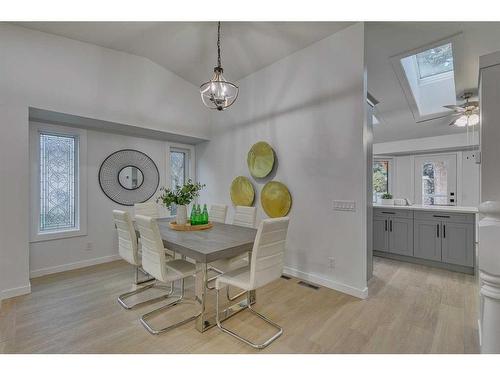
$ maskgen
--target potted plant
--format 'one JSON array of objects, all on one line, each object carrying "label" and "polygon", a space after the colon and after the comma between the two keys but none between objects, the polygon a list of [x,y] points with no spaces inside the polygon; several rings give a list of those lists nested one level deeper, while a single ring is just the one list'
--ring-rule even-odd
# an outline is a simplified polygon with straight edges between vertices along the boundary
[{"label": "potted plant", "polygon": [[394,205],[394,200],[392,194],[388,193],[384,193],[381,198],[381,204],[384,205]]},{"label": "potted plant", "polygon": [[199,193],[206,185],[198,183],[193,183],[190,178],[182,187],[178,185],[173,189],[162,187],[160,189],[161,195],[156,199],[157,203],[161,201],[169,210],[175,205],[177,207],[176,216],[176,223],[182,225],[187,223],[187,205],[191,203],[195,198],[199,196]]}]

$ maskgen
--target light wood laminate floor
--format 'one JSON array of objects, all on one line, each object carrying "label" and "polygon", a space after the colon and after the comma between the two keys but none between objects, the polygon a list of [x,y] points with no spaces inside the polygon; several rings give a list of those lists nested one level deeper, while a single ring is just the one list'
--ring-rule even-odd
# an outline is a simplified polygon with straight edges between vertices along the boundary
[{"label": "light wood laminate floor", "polygon": [[[362,300],[322,287],[316,290],[299,285],[297,279],[281,279],[257,291],[257,309],[285,328],[283,336],[264,350],[257,351],[214,328],[202,334],[190,324],[158,336],[152,336],[139,324],[138,317],[153,308],[149,306],[136,310],[126,311],[117,304],[116,297],[130,288],[132,277],[132,267],[120,261],[33,279],[31,294],[3,301],[0,310],[0,353],[277,353],[478,353],[476,281],[473,276],[375,257],[374,276],[369,285],[369,299]],[[229,327],[255,339],[274,332],[247,312],[242,312],[228,322]],[[177,307],[176,315],[191,313],[192,305]]]}]

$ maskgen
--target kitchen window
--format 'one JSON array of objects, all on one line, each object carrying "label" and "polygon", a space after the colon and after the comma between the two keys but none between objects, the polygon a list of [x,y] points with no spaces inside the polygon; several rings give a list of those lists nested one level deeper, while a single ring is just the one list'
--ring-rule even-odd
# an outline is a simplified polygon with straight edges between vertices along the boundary
[{"label": "kitchen window", "polygon": [[379,202],[383,194],[392,192],[392,159],[373,159],[373,203]]},{"label": "kitchen window", "polygon": [[457,193],[456,189],[457,185],[457,159],[456,155],[449,155],[440,155],[420,156],[415,158],[415,187],[416,203],[426,205],[457,205]]}]

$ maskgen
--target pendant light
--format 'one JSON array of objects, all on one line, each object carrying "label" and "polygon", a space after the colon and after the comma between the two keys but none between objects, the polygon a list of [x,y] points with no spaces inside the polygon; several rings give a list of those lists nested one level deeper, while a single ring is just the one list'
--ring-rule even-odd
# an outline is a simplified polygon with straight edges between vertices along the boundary
[{"label": "pendant light", "polygon": [[201,98],[205,106],[211,109],[215,109],[222,111],[231,106],[235,101],[238,95],[239,89],[236,85],[226,80],[223,76],[223,69],[221,65],[220,38],[221,23],[218,21],[218,31],[217,48],[218,56],[217,65],[214,69],[214,73],[210,81],[203,83],[200,87]]}]

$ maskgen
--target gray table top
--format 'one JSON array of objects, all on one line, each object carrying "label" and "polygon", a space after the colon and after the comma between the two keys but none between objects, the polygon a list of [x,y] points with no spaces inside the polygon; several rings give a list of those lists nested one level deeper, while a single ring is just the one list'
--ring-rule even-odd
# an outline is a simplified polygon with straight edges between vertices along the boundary
[{"label": "gray table top", "polygon": [[257,230],[249,228],[228,224],[214,223],[214,227],[210,229],[198,231],[176,231],[170,228],[168,223],[173,219],[169,218],[163,218],[157,220],[164,245],[168,249],[179,253],[202,263],[208,263],[220,259],[233,257],[252,250]]}]

